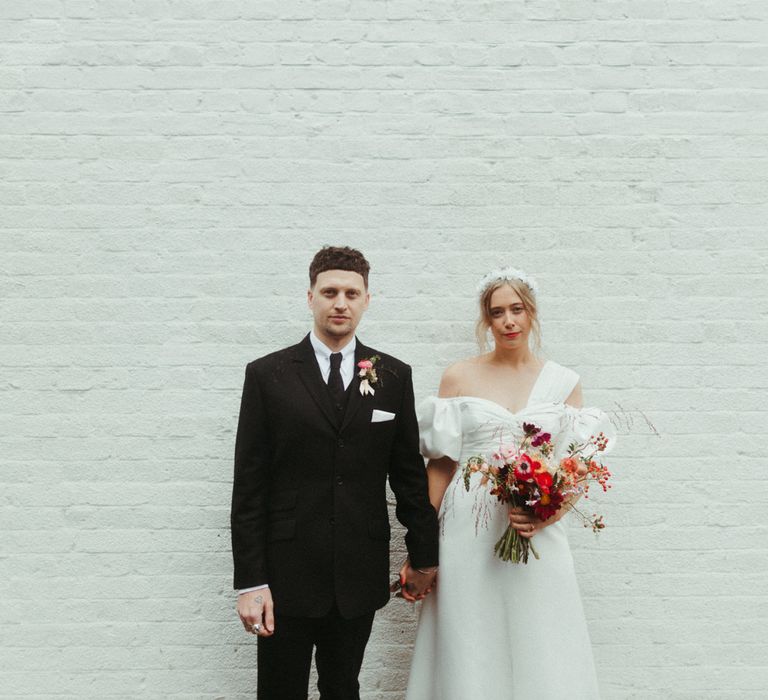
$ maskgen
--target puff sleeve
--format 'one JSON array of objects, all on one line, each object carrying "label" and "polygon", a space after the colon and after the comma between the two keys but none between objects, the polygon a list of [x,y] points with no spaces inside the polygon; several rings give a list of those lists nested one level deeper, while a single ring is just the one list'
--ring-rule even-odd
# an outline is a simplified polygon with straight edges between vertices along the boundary
[{"label": "puff sleeve", "polygon": [[433,396],[424,400],[417,409],[417,414],[420,436],[420,450],[422,455],[431,459],[436,459],[447,456],[458,463],[461,454],[462,442],[462,415],[460,402],[452,399],[439,398]]},{"label": "puff sleeve", "polygon": [[601,454],[608,454],[616,444],[617,432],[607,413],[597,408],[591,407],[579,409],[566,405],[567,413],[569,440],[583,443],[602,432],[608,440],[606,448]]}]

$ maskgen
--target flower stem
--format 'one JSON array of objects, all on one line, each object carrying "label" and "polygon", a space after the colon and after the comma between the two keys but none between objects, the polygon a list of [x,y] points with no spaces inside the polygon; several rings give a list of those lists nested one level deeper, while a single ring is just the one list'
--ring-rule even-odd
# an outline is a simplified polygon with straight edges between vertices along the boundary
[{"label": "flower stem", "polygon": [[502,536],[495,545],[494,551],[499,558],[506,562],[521,563],[527,563],[530,550],[535,558],[539,560],[539,555],[533,546],[531,539],[521,537],[517,531],[510,524]]}]

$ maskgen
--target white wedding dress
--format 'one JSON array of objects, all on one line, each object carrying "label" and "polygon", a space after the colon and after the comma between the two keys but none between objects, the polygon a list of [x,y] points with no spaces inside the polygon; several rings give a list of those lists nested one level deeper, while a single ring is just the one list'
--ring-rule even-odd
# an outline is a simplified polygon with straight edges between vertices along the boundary
[{"label": "white wedding dress", "polygon": [[[447,488],[440,510],[440,566],[436,588],[422,604],[406,700],[595,700],[599,695],[590,641],[563,520],[541,530],[531,540],[541,559],[530,556],[527,565],[504,562],[494,554],[494,545],[507,527],[508,506],[487,495],[490,487],[479,485],[480,474],[474,474],[467,493],[459,467]],[[428,398],[418,407],[422,453],[429,458],[449,456],[462,465],[469,456],[492,453],[502,442],[522,439],[522,422],[533,423],[552,435],[556,457],[575,439],[584,440],[601,431],[615,435],[605,414],[597,409],[578,410],[563,403],[579,380],[574,372],[550,361],[543,366],[525,408],[514,414],[493,401],[476,397]]]}]

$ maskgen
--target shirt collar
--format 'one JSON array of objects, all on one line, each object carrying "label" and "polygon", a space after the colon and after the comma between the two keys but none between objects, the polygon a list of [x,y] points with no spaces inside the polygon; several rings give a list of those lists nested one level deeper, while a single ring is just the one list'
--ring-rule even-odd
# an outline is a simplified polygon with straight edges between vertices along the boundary
[{"label": "shirt collar", "polygon": [[[330,362],[330,355],[334,352],[317,337],[314,333],[314,331],[310,331],[310,341],[315,352],[317,354],[329,360]],[[341,352],[342,356],[342,361],[346,360],[351,354],[353,357],[356,347],[356,337],[353,336],[349,343],[340,350],[335,352]]]}]

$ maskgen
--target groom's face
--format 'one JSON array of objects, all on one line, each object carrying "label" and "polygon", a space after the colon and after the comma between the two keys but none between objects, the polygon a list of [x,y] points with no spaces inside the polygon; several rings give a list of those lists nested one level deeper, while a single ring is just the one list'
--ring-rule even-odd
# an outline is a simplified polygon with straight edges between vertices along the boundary
[{"label": "groom's face", "polygon": [[355,272],[340,270],[328,270],[318,274],[314,285],[308,292],[308,304],[314,318],[314,331],[321,340],[326,340],[336,343],[351,339],[360,320],[369,303],[369,296],[362,276]]}]

